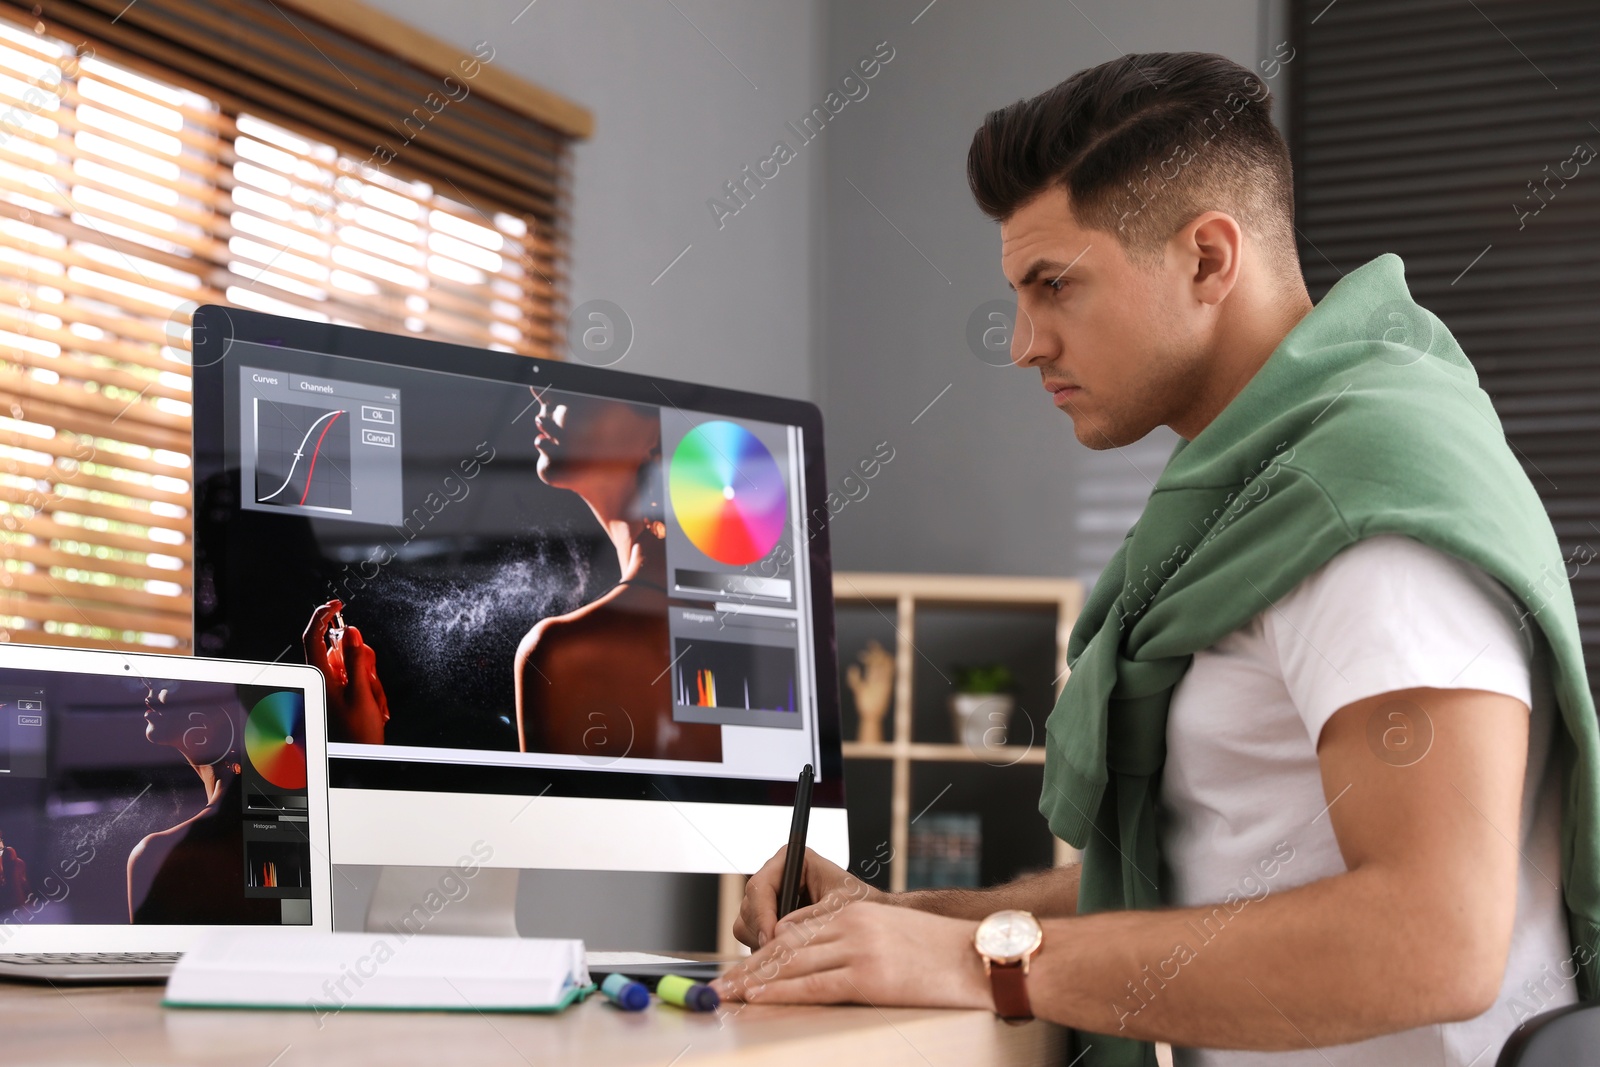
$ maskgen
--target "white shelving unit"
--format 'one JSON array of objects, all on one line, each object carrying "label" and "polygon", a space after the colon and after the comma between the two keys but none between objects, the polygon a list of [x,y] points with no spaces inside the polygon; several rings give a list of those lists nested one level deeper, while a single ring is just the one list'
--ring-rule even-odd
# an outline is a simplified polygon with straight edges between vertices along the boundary
[{"label": "white shelving unit", "polygon": [[[845,759],[878,759],[892,762],[890,841],[895,859],[889,866],[891,892],[906,889],[906,866],[902,859],[908,855],[912,765],[919,762],[990,762],[997,749],[979,753],[963,745],[918,742],[913,735],[915,638],[917,608],[981,607],[988,608],[1054,606],[1056,610],[1056,695],[1068,676],[1067,644],[1084,599],[1083,584],[1075,579],[950,575],[841,572],[834,577],[835,604],[895,604],[895,679],[892,740],[878,744],[844,743]],[[1045,760],[1041,742],[1005,760],[1008,765],[1038,765]],[[1074,861],[1077,851],[1057,839],[1054,853],[1058,865]]]}]

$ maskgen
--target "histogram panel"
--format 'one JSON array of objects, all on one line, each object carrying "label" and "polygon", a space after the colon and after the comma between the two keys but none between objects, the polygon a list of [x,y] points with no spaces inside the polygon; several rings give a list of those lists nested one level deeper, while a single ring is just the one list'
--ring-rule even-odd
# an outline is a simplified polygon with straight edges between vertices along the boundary
[{"label": "histogram panel", "polygon": [[676,643],[677,703],[681,706],[792,712],[796,710],[795,683],[796,660],[793,649],[715,641],[679,639]]}]

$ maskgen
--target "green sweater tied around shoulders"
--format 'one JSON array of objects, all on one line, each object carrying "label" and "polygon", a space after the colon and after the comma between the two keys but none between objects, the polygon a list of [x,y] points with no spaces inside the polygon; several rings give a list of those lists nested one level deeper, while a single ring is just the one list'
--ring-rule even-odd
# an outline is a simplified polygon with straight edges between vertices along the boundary
[{"label": "green sweater tied around shoulders", "polygon": [[[1563,728],[1553,731],[1553,755],[1561,777],[1561,877],[1573,954],[1563,969],[1585,1001],[1600,997],[1600,742],[1565,562],[1546,511],[1506,440],[1499,420],[1468,359],[1440,320],[1410,299],[1400,258],[1386,253],[1344,276],[1283,340],[1246,386],[1194,440],[1178,442],[1138,519],[1106,567],[1069,636],[1070,676],[1047,721],[1047,750],[1040,808],[1054,834],[1084,851],[1078,913],[1163,906],[1157,814],[1170,696],[1194,655],[1248,623],[1342,549],[1378,534],[1403,534],[1477,566],[1513,591],[1546,644]],[[1113,1034],[1074,1032],[1072,1053],[1083,1067],[1154,1067],[1153,1045]]]}]

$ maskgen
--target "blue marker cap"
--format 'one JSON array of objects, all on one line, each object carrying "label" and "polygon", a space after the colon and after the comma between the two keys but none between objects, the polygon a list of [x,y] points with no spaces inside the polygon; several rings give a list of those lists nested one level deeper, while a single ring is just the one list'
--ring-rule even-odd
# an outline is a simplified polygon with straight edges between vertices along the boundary
[{"label": "blue marker cap", "polygon": [[612,1002],[624,1011],[641,1011],[648,1007],[650,1000],[650,993],[643,984],[630,979],[624,974],[614,973],[607,976],[601,985],[601,990]]}]

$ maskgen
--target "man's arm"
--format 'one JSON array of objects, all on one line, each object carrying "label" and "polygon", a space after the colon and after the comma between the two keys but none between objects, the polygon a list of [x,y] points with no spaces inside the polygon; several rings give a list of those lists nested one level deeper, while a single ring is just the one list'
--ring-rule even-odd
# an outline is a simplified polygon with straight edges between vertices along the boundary
[{"label": "man's arm", "polygon": [[[1477,691],[1418,689],[1374,697],[1343,708],[1330,719],[1320,738],[1319,753],[1327,808],[1348,872],[1254,902],[1232,914],[1212,908],[1087,916],[1056,925],[1061,953],[1041,952],[1029,981],[1042,1014],[1096,1030],[1208,1047],[1293,1048],[1346,1042],[1426,1024],[1470,1018],[1491,1007],[1504,973],[1515,915],[1520,802],[1528,736],[1528,707],[1510,696]],[[1407,704],[1411,730],[1430,723],[1435,738],[1425,757],[1406,767],[1385,762],[1368,744],[1368,724],[1396,704]]]},{"label": "man's arm", "polygon": [[[1282,1050],[1347,1042],[1413,1027],[1475,1016],[1491,1006],[1504,973],[1515,915],[1520,801],[1528,734],[1528,707],[1512,697],[1472,690],[1415,689],[1382,695],[1345,706],[1328,721],[1318,745],[1327,808],[1348,872],[1236,907],[1114,912],[1045,921],[1045,945],[1032,962],[1028,985],[1036,1015],[1087,1030],[1191,1046]],[[971,941],[975,923],[864,903],[826,914],[808,909],[779,927],[776,939],[716,983],[723,994],[779,1001],[815,1002],[864,1001],[884,1005],[991,1007],[993,998]],[[1433,744],[1422,759],[1404,768],[1383,761],[1367,742],[1368,722],[1401,700],[1432,725]]]},{"label": "man's arm", "polygon": [[1039,919],[1075,916],[1081,867],[1076,863],[1070,865],[1024,876],[1002,885],[979,890],[965,889],[943,889],[910,891],[890,896],[885,902],[949,917],[977,921],[1000,909],[1017,909],[1031,912]]},{"label": "man's arm", "polygon": [[[999,909],[1014,908],[1030,911],[1040,918],[1076,915],[1079,868],[1077,864],[1022,877],[1004,885],[982,890],[953,889],[923,890],[890,895],[875,888],[807,848],[804,862],[802,882],[809,900],[836,908],[855,900],[902,906],[943,916],[978,920]],[[776,905],[787,849],[784,845],[748,882],[733,932],[738,940],[755,950],[771,939],[777,922]]]}]

